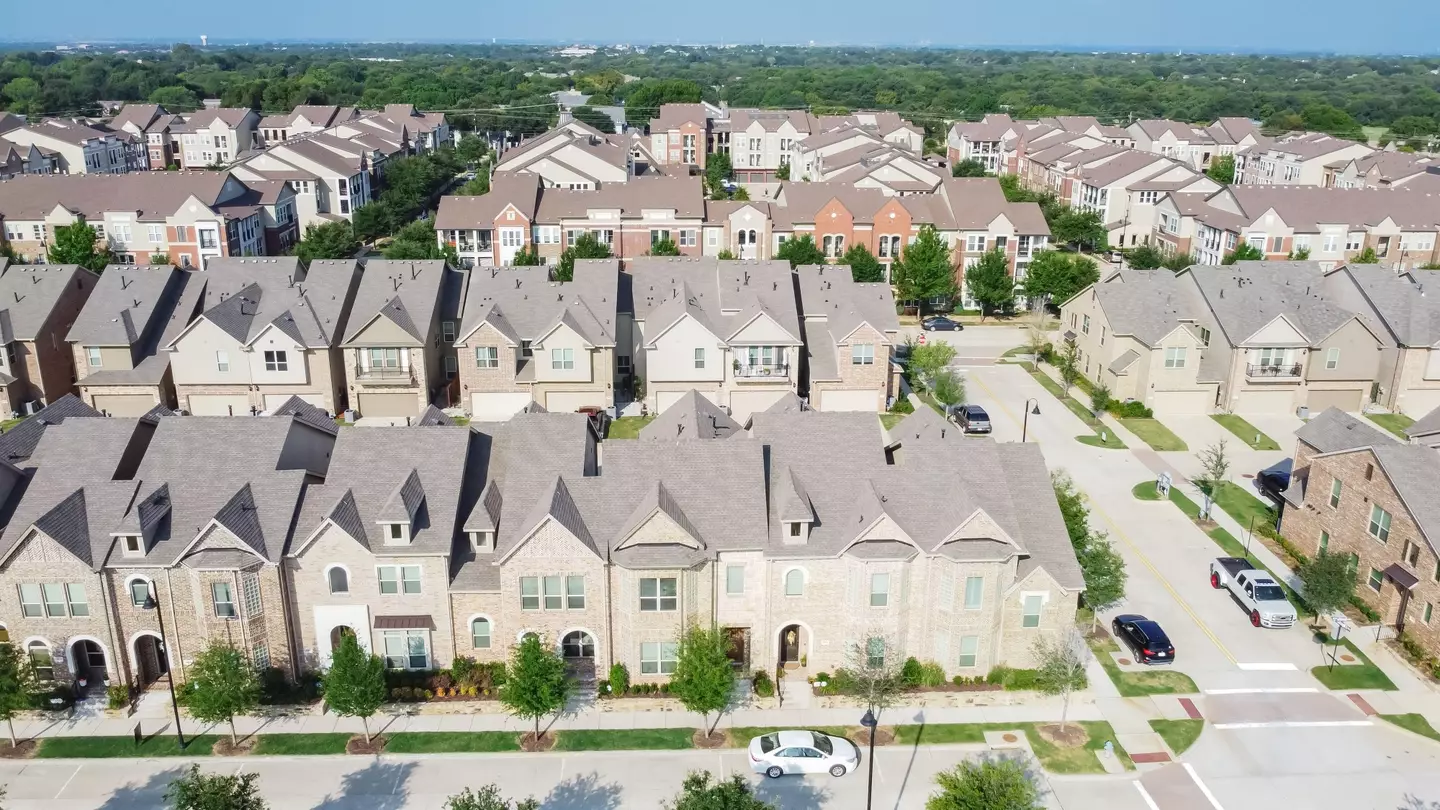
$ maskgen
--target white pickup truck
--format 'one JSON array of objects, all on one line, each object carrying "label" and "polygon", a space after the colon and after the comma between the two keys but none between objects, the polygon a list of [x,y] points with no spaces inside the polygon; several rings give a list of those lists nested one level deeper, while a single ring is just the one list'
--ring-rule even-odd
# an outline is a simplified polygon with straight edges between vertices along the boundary
[{"label": "white pickup truck", "polygon": [[1297,618],[1297,611],[1288,601],[1280,584],[1267,572],[1251,568],[1248,559],[1221,556],[1212,562],[1210,568],[1210,582],[1214,589],[1227,589],[1247,612],[1253,626],[1271,628],[1287,628],[1292,626]]}]

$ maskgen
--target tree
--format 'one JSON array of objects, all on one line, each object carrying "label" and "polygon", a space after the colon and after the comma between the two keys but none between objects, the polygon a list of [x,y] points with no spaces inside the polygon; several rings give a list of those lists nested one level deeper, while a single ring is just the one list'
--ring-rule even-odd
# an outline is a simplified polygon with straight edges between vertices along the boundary
[{"label": "tree", "polygon": [[977,263],[967,268],[965,272],[965,284],[970,297],[980,305],[982,320],[986,314],[993,314],[997,311],[1008,312],[1014,309],[1016,285],[1009,273],[1008,260],[1002,248],[995,248],[984,253]]},{"label": "tree", "polygon": [[658,115],[660,105],[670,103],[699,103],[702,99],[702,90],[700,85],[693,81],[678,79],[649,79],[621,85],[617,92],[624,96],[623,100],[632,120],[647,119]]},{"label": "tree", "polygon": [[466,787],[461,793],[448,797],[442,810],[539,810],[539,802],[532,798],[512,802],[503,796],[496,785],[490,784],[473,791]]},{"label": "tree", "polygon": [[723,199],[726,195],[725,183],[732,177],[732,165],[730,155],[724,152],[706,154],[705,181],[712,198]]},{"label": "tree", "polygon": [[215,641],[197,655],[189,671],[191,690],[188,708],[194,717],[204,723],[226,722],[229,726],[232,746],[239,744],[234,722],[234,717],[252,711],[259,701],[260,687],[255,670],[247,656],[235,647],[220,641]]},{"label": "tree", "polygon": [[728,779],[715,780],[707,770],[688,773],[683,782],[680,793],[662,806],[667,810],[776,810],[775,806],[754,796],[749,782],[738,773],[732,773]]},{"label": "tree", "polygon": [[149,265],[167,265],[171,264],[169,255],[165,253],[151,253],[149,260]]},{"label": "tree", "polygon": [[468,132],[461,135],[457,133],[458,140],[455,146],[455,155],[457,159],[472,167],[477,165],[488,158],[491,150],[489,145],[484,137],[473,132]]},{"label": "tree", "polygon": [[668,237],[653,242],[648,255],[652,256],[667,257],[680,256],[681,252],[676,243]]},{"label": "tree", "polygon": [[485,170],[477,173],[475,177],[463,184],[456,190],[455,194],[462,196],[482,196],[489,193],[491,186],[489,174]]},{"label": "tree", "polygon": [[1060,374],[1064,388],[1064,392],[1067,396],[1070,389],[1081,375],[1079,363],[1079,349],[1074,341],[1066,341],[1064,347],[1056,358],[1055,365]]},{"label": "tree", "polygon": [[615,122],[608,114],[594,107],[583,105],[572,109],[571,114],[575,119],[592,127],[602,133],[613,135],[616,131]]},{"label": "tree", "polygon": [[939,791],[926,800],[925,810],[1038,810],[1042,807],[1039,790],[1021,762],[1011,759],[995,759],[984,761],[964,761],[951,770],[938,772],[936,780]]},{"label": "tree", "polygon": [[1207,518],[1218,490],[1227,478],[1230,467],[1230,462],[1227,452],[1227,441],[1223,438],[1204,449],[1197,456],[1201,463],[1202,473],[1194,481],[1205,497],[1201,515]]},{"label": "tree", "polygon": [[75,264],[96,271],[101,271],[115,259],[109,248],[99,243],[99,239],[95,229],[82,219],[70,225],[56,226],[54,243],[48,248],[48,259],[51,264]]},{"label": "tree", "polygon": [[505,680],[500,692],[500,700],[513,716],[534,721],[534,736],[537,741],[543,737],[539,719],[562,710],[569,696],[571,688],[564,661],[557,652],[543,645],[537,634],[528,634],[512,649]]},{"label": "tree", "polygon": [[1247,242],[1240,244],[1232,251],[1224,256],[1222,260],[1222,265],[1232,265],[1240,261],[1263,261],[1265,257],[1263,253],[1257,248]]},{"label": "tree", "polygon": [[933,396],[940,404],[946,407],[947,412],[955,406],[965,401],[966,394],[965,383],[959,374],[951,368],[945,368],[940,371],[934,379],[932,387]]},{"label": "tree", "polygon": [[957,161],[952,166],[952,177],[965,178],[984,177],[988,175],[984,165],[979,161],[972,159]]},{"label": "tree", "polygon": [[0,715],[7,723],[12,748],[18,744],[13,724],[13,720],[16,714],[31,709],[31,693],[36,687],[36,678],[29,658],[25,651],[17,643],[0,643]]},{"label": "tree", "polygon": [[883,282],[885,278],[885,268],[863,243],[856,243],[851,246],[839,260],[840,264],[849,265],[854,282]]},{"label": "tree", "polygon": [[782,164],[775,170],[775,179],[779,181],[789,181],[791,174],[791,169],[790,164],[787,162]]},{"label": "tree", "polygon": [[317,259],[352,259],[362,249],[349,223],[340,221],[307,226],[303,238],[295,245],[295,255],[308,264]]},{"label": "tree", "polygon": [[899,645],[885,635],[871,635],[853,642],[846,648],[845,669],[852,686],[853,692],[877,718],[883,710],[895,704],[904,687],[901,670],[903,664]]},{"label": "tree", "polygon": [[707,736],[713,734],[723,712],[730,704],[734,687],[734,669],[728,655],[729,641],[724,631],[718,628],[705,628],[692,624],[680,636],[675,670],[670,681],[670,694],[678,698],[687,710],[701,714],[706,723],[710,713],[715,712],[715,722],[707,730]]},{"label": "tree", "polygon": [[1073,627],[1068,627],[1054,637],[1047,635],[1037,638],[1031,645],[1031,656],[1037,662],[1035,683],[1036,689],[1044,695],[1062,698],[1061,729],[1066,728],[1070,698],[1074,692],[1085,689],[1088,684],[1085,671],[1089,653],[1085,638]]},{"label": "tree", "polygon": [[1177,273],[1181,272],[1198,263],[1195,255],[1188,253],[1170,252],[1166,254],[1163,264],[1165,268]]},{"label": "tree", "polygon": [[1088,523],[1089,512],[1085,495],[1078,490],[1069,474],[1062,470],[1057,470],[1051,473],[1052,487],[1071,543],[1078,556],[1090,539],[1090,529]]},{"label": "tree", "polygon": [[411,261],[428,260],[444,260],[452,266],[458,266],[459,262],[458,252],[451,244],[439,245],[436,232],[429,221],[417,220],[409,223],[399,230],[391,241],[382,251],[385,258],[393,260]]},{"label": "tree", "polygon": [[1350,260],[1350,263],[1357,264],[1379,264],[1379,259],[1373,247],[1366,246],[1362,251]]},{"label": "tree", "polygon": [[254,772],[244,772],[233,774],[210,774],[201,772],[197,765],[192,764],[188,772],[170,782],[167,786],[164,795],[166,806],[175,810],[266,810],[268,805],[262,797],[257,783],[258,774]]},{"label": "tree", "polygon": [[1235,163],[1233,155],[1220,155],[1212,158],[1211,164],[1206,170],[1206,174],[1218,183],[1227,185],[1235,183]]},{"label": "tree", "polygon": [[738,186],[730,195],[730,199],[737,201],[750,201],[750,196],[748,190],[743,186]]},{"label": "tree", "polygon": [[557,281],[573,281],[574,264],[577,259],[603,259],[610,258],[612,254],[609,246],[601,243],[593,233],[585,232],[578,236],[574,245],[566,249],[562,254],[554,274]]},{"label": "tree", "polygon": [[931,389],[941,371],[947,368],[956,356],[957,350],[951,343],[940,341],[932,341],[912,349],[908,365],[913,380],[921,389]]},{"label": "tree", "polygon": [[398,224],[391,208],[382,201],[371,201],[355,209],[352,214],[352,228],[356,237],[368,243],[393,232]]},{"label": "tree", "polygon": [[807,234],[802,236],[785,240],[775,252],[775,259],[781,259],[789,261],[792,269],[804,265],[817,265],[826,263],[826,257],[824,253],[816,244],[812,236]]},{"label": "tree", "polygon": [[1108,409],[1112,401],[1111,390],[1106,386],[1102,384],[1093,386],[1091,393],[1091,410],[1098,415]]},{"label": "tree", "polygon": [[1059,243],[1086,247],[1092,250],[1104,250],[1108,244],[1108,233],[1098,212],[1065,208],[1054,215],[1050,224],[1053,240]]},{"label": "tree", "polygon": [[1132,269],[1140,270],[1157,269],[1162,267],[1165,257],[1164,253],[1154,246],[1146,244],[1138,246],[1130,250],[1124,262]]},{"label": "tree", "polygon": [[1334,612],[1350,602],[1354,596],[1356,588],[1355,576],[1350,567],[1350,559],[1344,555],[1333,555],[1322,549],[1315,557],[1300,567],[1298,573],[1304,584],[1303,595],[1305,603],[1316,613],[1317,619],[1322,615]]},{"label": "tree", "polygon": [[10,108],[13,112],[25,115],[37,115],[43,111],[42,89],[39,82],[29,76],[21,76],[13,79],[0,88],[0,94],[12,100]]},{"label": "tree", "polygon": [[1088,256],[1052,250],[1041,250],[1033,256],[1022,285],[1026,298],[1041,300],[1055,308],[1087,287],[1098,282],[1100,275],[1097,262]]},{"label": "tree", "polygon": [[1311,251],[1309,247],[1302,246],[1292,248],[1287,255],[1287,259],[1294,261],[1306,261],[1310,259]]},{"label": "tree", "polygon": [[194,91],[184,86],[173,85],[157,88],[149,94],[149,102],[166,108],[166,112],[175,113],[187,112],[197,109],[200,105],[200,99]]},{"label": "tree", "polygon": [[906,247],[903,257],[892,262],[892,282],[898,289],[899,297],[903,300],[929,301],[935,299],[953,300],[957,292],[955,269],[951,262],[949,248],[932,225],[923,225],[912,243]]},{"label": "tree", "polygon": [[384,659],[362,650],[354,634],[343,634],[338,648],[333,650],[329,669],[323,677],[325,703],[339,716],[357,717],[361,719],[366,743],[371,741],[367,720],[376,713],[387,697]]},{"label": "tree", "polygon": [[523,248],[515,254],[511,261],[511,266],[540,266],[541,262],[538,253],[538,249],[532,244]]},{"label": "tree", "polygon": [[1102,533],[1092,533],[1087,537],[1084,547],[1077,555],[1086,587],[1083,596],[1085,603],[1092,611],[1092,630],[1098,622],[1099,614],[1117,607],[1125,598],[1128,577],[1124,559],[1115,549],[1108,537]]}]

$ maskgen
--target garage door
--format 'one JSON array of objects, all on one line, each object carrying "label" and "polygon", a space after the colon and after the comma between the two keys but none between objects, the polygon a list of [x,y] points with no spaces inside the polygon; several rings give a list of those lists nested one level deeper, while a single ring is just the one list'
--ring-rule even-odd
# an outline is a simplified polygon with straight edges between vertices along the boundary
[{"label": "garage door", "polygon": [[736,391],[731,393],[731,417],[743,425],[752,413],[766,410],[788,393],[790,389],[774,389],[762,391]]},{"label": "garage door", "polygon": [[1248,413],[1263,414],[1290,414],[1295,412],[1295,389],[1285,388],[1273,390],[1250,390],[1241,392],[1232,410],[1242,416]]},{"label": "garage door", "polygon": [[1362,393],[1359,389],[1349,390],[1321,391],[1313,390],[1309,392],[1306,403],[1312,415],[1317,415],[1332,406],[1346,412],[1359,412],[1362,407]]},{"label": "garage door", "polygon": [[557,413],[573,413],[584,407],[605,407],[605,398],[603,393],[594,391],[585,391],[581,392],[548,392],[544,404],[548,412]]},{"label": "garage door", "polygon": [[360,417],[403,417],[419,415],[419,401],[417,395],[406,393],[361,393],[358,398]]},{"label": "garage door", "polygon": [[877,412],[882,410],[881,395],[877,389],[866,389],[864,390],[827,390],[820,392],[819,403],[819,410],[832,412],[843,411]]},{"label": "garage door", "polygon": [[154,396],[149,394],[136,394],[130,395],[116,394],[95,395],[93,407],[109,416],[122,417],[142,416],[158,404]]},{"label": "garage door", "polygon": [[1400,410],[1406,415],[1418,420],[1440,406],[1440,390],[1412,390],[1402,395],[1399,401]]},{"label": "garage door", "polygon": [[[288,394],[265,394],[264,399],[265,410],[272,412],[288,401],[292,395]],[[298,398],[318,408],[326,409],[324,396],[317,394],[297,394]]]},{"label": "garage door", "polygon": [[248,395],[202,395],[192,394],[187,397],[188,403],[187,409],[192,415],[203,416],[231,416],[250,415],[250,401]]},{"label": "garage door", "polygon": [[1152,393],[1152,400],[1149,406],[1157,415],[1195,415],[1206,414],[1211,410],[1214,400],[1214,393],[1209,389],[1199,391],[1157,391]]},{"label": "garage door", "polygon": [[489,422],[506,421],[523,409],[532,401],[529,393],[477,393],[472,393],[471,412],[472,420]]}]

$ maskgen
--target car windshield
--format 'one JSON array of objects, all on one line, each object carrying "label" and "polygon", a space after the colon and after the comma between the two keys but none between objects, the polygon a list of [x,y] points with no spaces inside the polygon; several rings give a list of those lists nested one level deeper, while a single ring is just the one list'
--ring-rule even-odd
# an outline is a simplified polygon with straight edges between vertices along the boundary
[{"label": "car windshield", "polygon": [[1276,585],[1257,585],[1255,589],[1255,599],[1258,601],[1284,601],[1285,597],[1282,589]]},{"label": "car windshield", "polygon": [[821,752],[827,756],[833,754],[833,746],[828,736],[818,733],[812,732],[815,747]]},{"label": "car windshield", "polygon": [[778,747],[778,735],[770,734],[772,735],[765,735],[759,738],[760,745],[762,753],[769,753]]}]

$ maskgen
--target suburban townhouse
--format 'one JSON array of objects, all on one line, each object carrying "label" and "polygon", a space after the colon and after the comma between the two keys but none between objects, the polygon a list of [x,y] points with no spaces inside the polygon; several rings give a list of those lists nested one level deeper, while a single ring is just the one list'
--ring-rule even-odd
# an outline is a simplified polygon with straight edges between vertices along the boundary
[{"label": "suburban townhouse", "polygon": [[1220,118],[1208,127],[1202,127],[1164,119],[1147,119],[1134,122],[1127,129],[1134,138],[1134,147],[1138,150],[1180,160],[1198,172],[1209,168],[1214,158],[1224,156],[1233,156],[1238,150],[1255,145],[1262,139],[1256,122],[1243,118]]},{"label": "suburban townhouse", "polygon": [[989,174],[998,174],[1005,170],[1002,160],[1002,143],[1025,132],[1024,122],[1016,122],[1007,114],[986,114],[979,122],[960,121],[953,124],[947,135],[947,157],[951,164],[972,160],[981,164]]},{"label": "suburban townhouse", "polygon": [[795,143],[820,130],[819,120],[804,110],[769,110],[737,108],[730,109],[727,128],[729,150],[735,182],[762,186],[777,182],[776,173],[781,165],[788,165]]},{"label": "suburban townhouse", "polygon": [[0,141],[0,181],[23,175],[56,173],[57,169],[54,155],[33,145],[23,146]]},{"label": "suburban townhouse", "polygon": [[228,165],[244,153],[258,146],[257,128],[260,118],[254,110],[246,108],[209,107],[185,116],[182,122],[171,123],[172,138],[178,133],[180,166],[185,169],[199,169]]},{"label": "suburban townhouse", "polygon": [[725,113],[719,108],[703,102],[694,104],[667,103],[660,106],[657,116],[649,121],[650,154],[662,165],[691,166],[704,171],[707,155],[715,150],[712,143],[711,122]]},{"label": "suburban townhouse", "polygon": [[465,273],[450,269],[443,260],[397,261],[374,259],[366,261],[346,320],[341,342],[348,406],[364,418],[396,420],[414,419],[434,401],[442,406],[459,405],[458,386],[454,385],[458,370],[454,347],[465,288]]},{"label": "suburban townhouse", "polygon": [[8,265],[0,259],[0,354],[0,413],[13,417],[33,414],[43,406],[73,391],[76,369],[65,337],[94,290],[99,277],[91,271],[76,265]]},{"label": "suburban townhouse", "polygon": [[1240,185],[1285,185],[1326,186],[1331,165],[1372,154],[1375,150],[1366,144],[1338,138],[1321,133],[1298,133],[1274,139],[1261,137],[1258,141],[1235,152],[1235,184]]},{"label": "suburban townhouse", "polygon": [[179,408],[191,414],[208,416],[245,415],[274,411],[293,396],[333,415],[353,406],[340,345],[361,274],[355,260],[315,260],[306,268],[294,257],[273,258],[230,258],[214,260],[196,283],[204,284],[200,313],[164,342]]},{"label": "suburban townhouse", "polygon": [[261,146],[268,147],[304,135],[318,132],[360,116],[360,110],[356,107],[332,105],[299,105],[289,113],[264,116],[256,125]]},{"label": "suburban townhouse", "polygon": [[1357,595],[1381,615],[1380,624],[1393,626],[1433,655],[1440,653],[1440,625],[1435,614],[1440,598],[1440,565],[1437,554],[1440,515],[1435,511],[1440,470],[1440,452],[1425,444],[1401,444],[1347,414],[1327,410],[1298,430],[1291,484],[1281,527],[1284,536],[1307,554],[1328,553],[1347,557],[1358,581]]},{"label": "suburban townhouse", "polygon": [[144,157],[137,169],[164,170],[172,166],[179,167],[181,143],[175,136],[183,124],[183,117],[168,113],[160,104],[125,104],[106,125],[118,134],[122,133],[134,139]]},{"label": "suburban townhouse", "polygon": [[1154,177],[1130,182],[1122,189],[1117,189],[1111,193],[1120,193],[1128,198],[1118,234],[1112,232],[1109,238],[1111,244],[1120,247],[1155,244],[1159,221],[1156,206],[1165,195],[1174,194],[1177,200],[1201,198],[1221,189],[1222,185],[1203,173],[1190,173],[1189,169],[1179,167],[1164,170]]},{"label": "suburban townhouse", "polygon": [[55,172],[67,174],[121,174],[131,171],[131,152],[128,138],[113,132],[99,129],[78,121],[59,119],[45,119],[37,123],[22,122],[15,127],[16,117],[10,116],[0,123],[0,144],[24,148],[33,146],[52,159]]},{"label": "suburban townhouse", "polygon": [[1170,193],[1156,202],[1158,243],[1173,251],[1194,254],[1200,263],[1216,264],[1242,240],[1270,259],[1283,259],[1297,252],[1308,252],[1308,257],[1332,267],[1354,259],[1370,249],[1380,264],[1396,269],[1413,268],[1438,261],[1436,236],[1440,234],[1440,198],[1420,187],[1407,186],[1391,189],[1350,189],[1292,186],[1235,186],[1226,187],[1207,195]]},{"label": "suburban townhouse", "polygon": [[[922,159],[916,154],[888,143],[872,140],[848,149],[820,156],[807,154],[800,157],[806,167],[800,179],[830,182],[845,182],[860,188],[872,187],[879,189],[888,196],[901,196],[934,192],[947,175],[944,169]],[[827,134],[810,138],[805,143],[829,136]]]},{"label": "suburban townhouse", "polygon": [[808,392],[809,405],[818,411],[885,411],[898,392],[899,367],[891,363],[893,351],[901,339],[893,292],[887,282],[855,282],[848,268],[841,266],[815,265],[796,268],[796,281],[806,349],[801,390]]},{"label": "suburban townhouse", "polygon": [[108,416],[142,416],[157,407],[174,409],[178,407],[169,351],[165,348],[199,313],[203,301],[205,281],[200,271],[178,269],[168,265],[112,265],[105,270],[65,338],[71,348],[78,392],[83,402]]},{"label": "suburban townhouse", "polygon": [[638,176],[662,176],[666,174],[643,141],[637,137],[603,134],[583,122],[573,120],[500,154],[493,169],[493,180],[511,173],[538,176],[544,187],[575,190],[595,190],[614,184],[623,184]]},{"label": "suburban townhouse", "polygon": [[1427,272],[1397,272],[1381,265],[1349,264],[1333,269],[1326,277],[1326,290],[1350,310],[1370,314],[1385,332],[1385,350],[1382,354],[1379,372],[1377,403],[1418,420],[1440,408],[1440,304],[1433,295],[1426,295]]},{"label": "suburban townhouse", "polygon": [[738,259],[771,259],[781,240],[776,235],[781,232],[789,233],[791,229],[787,211],[774,203],[762,201],[708,200],[704,202],[706,215],[702,246],[703,256],[717,256],[726,252]]},{"label": "suburban townhouse", "polygon": [[230,168],[233,174],[241,180],[282,182],[288,185],[294,196],[297,219],[301,228],[337,221],[349,221],[354,210],[372,199],[371,172],[376,153],[370,148],[323,133],[316,133],[298,137],[242,158]]},{"label": "suburban townhouse", "polygon": [[327,131],[341,132],[347,126],[361,132],[371,129],[403,134],[417,151],[431,150],[452,141],[452,134],[444,114],[419,112],[410,104],[391,104],[378,111],[367,111],[356,107],[303,105],[295,107],[290,113],[263,117],[256,124],[257,147],[267,147],[309,134]]},{"label": "suburban townhouse", "polygon": [[1344,159],[1327,165],[1326,186],[1340,188],[1393,188],[1417,181],[1435,183],[1440,179],[1440,162],[1434,155],[1384,151],[1377,151],[1361,157]]},{"label": "suburban townhouse", "polygon": [[798,389],[801,377],[800,361],[804,344],[791,269],[785,261],[725,261],[714,258],[646,258],[633,260],[621,280],[630,286],[621,292],[621,312],[633,321],[629,345],[616,354],[629,354],[634,374],[643,381],[643,401],[651,412],[661,412],[693,388],[729,411],[738,422]]},{"label": "suburban townhouse", "polygon": [[25,260],[43,260],[57,228],[87,221],[121,264],[148,264],[159,259],[179,266],[202,268],[215,257],[278,254],[298,240],[295,194],[282,183],[241,179],[227,172],[139,172],[118,176],[23,176],[0,182],[0,222],[6,242]]},{"label": "suburban townhouse", "polygon": [[502,421],[538,402],[549,412],[574,412],[583,408],[604,409],[614,406],[616,388],[627,384],[632,374],[628,342],[617,356],[621,326],[618,316],[620,285],[618,260],[576,260],[572,282],[551,281],[547,267],[474,268],[468,275],[464,311],[454,344],[459,364],[460,406],[475,421]]}]

